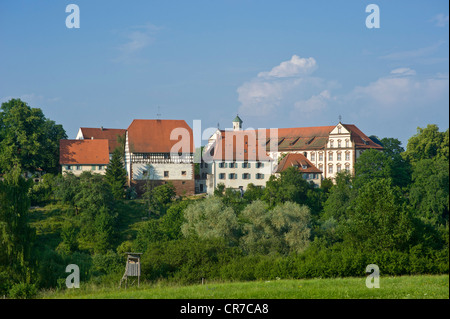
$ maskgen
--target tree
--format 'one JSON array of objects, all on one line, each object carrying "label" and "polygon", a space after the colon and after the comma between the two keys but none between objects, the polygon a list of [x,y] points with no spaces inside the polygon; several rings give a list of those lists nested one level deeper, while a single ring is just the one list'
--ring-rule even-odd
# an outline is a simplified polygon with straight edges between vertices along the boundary
[{"label": "tree", "polygon": [[232,208],[225,206],[221,199],[217,197],[211,196],[205,199],[197,201],[188,206],[184,212],[185,222],[182,226],[181,230],[185,237],[194,237],[204,239],[222,238],[231,243],[235,241],[239,227],[237,217]]},{"label": "tree", "polygon": [[443,158],[444,159],[449,160],[449,132],[448,128],[445,132],[439,132],[438,126],[434,124],[430,124],[425,128],[417,127],[417,134],[411,137],[408,141],[406,152],[403,154],[404,158],[414,165],[417,162],[423,159]]},{"label": "tree", "polygon": [[344,221],[347,217],[346,212],[351,200],[354,196],[354,193],[352,185],[352,178],[349,172],[345,172],[336,173],[335,181],[335,185],[330,189],[329,195],[324,205],[323,214],[321,218],[323,222],[331,218],[338,222]]},{"label": "tree", "polygon": [[449,212],[449,163],[444,158],[438,159],[424,159],[416,162],[412,177],[412,183],[410,187],[410,202],[414,209],[415,215],[431,225],[435,226],[440,224],[443,225],[448,222]]},{"label": "tree", "polygon": [[357,248],[376,250],[405,250],[409,248],[410,242],[413,232],[413,226],[412,217],[407,207],[399,187],[392,185],[391,179],[380,178],[371,180],[364,184],[358,191],[358,195],[353,198],[347,211],[347,221],[343,224],[341,229],[346,243]]},{"label": "tree", "polygon": [[105,174],[105,178],[108,183],[111,187],[112,192],[114,199],[123,199],[125,196],[125,187],[127,180],[127,173],[124,167],[123,158],[123,153],[120,148],[116,148],[113,153],[112,157],[109,164],[106,169]]},{"label": "tree", "polygon": [[13,270],[13,274],[17,275],[19,281],[29,282],[31,273],[31,256],[32,244],[35,237],[35,230],[29,226],[29,218],[28,211],[30,204],[27,195],[30,183],[23,178],[20,167],[14,167],[12,171],[5,174],[5,180],[0,182],[0,250],[5,254],[6,260],[5,259],[6,266]]},{"label": "tree", "polygon": [[147,201],[149,210],[153,213],[161,216],[165,214],[169,206],[173,199],[176,195],[176,190],[173,184],[169,182],[146,191],[143,196]]},{"label": "tree", "polygon": [[67,137],[65,132],[61,125],[56,125],[54,121],[46,119],[41,109],[37,108],[32,108],[19,99],[12,99],[12,100],[2,103],[0,115],[0,171],[5,172],[10,170],[16,165],[20,165],[23,170],[33,173],[39,170],[54,173],[58,172],[59,154],[59,140]]},{"label": "tree", "polygon": [[408,161],[404,159],[402,155],[405,151],[401,144],[399,140],[395,138],[382,138],[381,142],[383,146],[383,152],[390,160],[390,170],[391,176],[393,180],[394,185],[402,187],[408,186],[411,181],[411,172],[412,170],[411,165]]},{"label": "tree", "polygon": [[307,203],[307,191],[313,187],[307,181],[303,179],[302,174],[296,167],[289,167],[286,171],[281,172],[279,178],[272,175],[266,183],[266,187],[262,199],[269,203],[270,207],[274,207],[276,204],[290,201],[301,204]]},{"label": "tree", "polygon": [[310,234],[310,212],[309,207],[290,202],[283,203],[276,206],[270,211],[268,204],[260,200],[257,200],[246,206],[242,213],[243,227],[243,235],[241,238],[241,244],[244,250],[251,254],[270,254],[294,252],[301,252],[308,246]]},{"label": "tree", "polygon": [[364,151],[358,159],[355,164],[355,176],[353,180],[353,184],[355,188],[359,188],[370,181],[374,179],[391,178],[392,174],[392,162],[390,158],[384,153],[374,149],[369,149]]}]

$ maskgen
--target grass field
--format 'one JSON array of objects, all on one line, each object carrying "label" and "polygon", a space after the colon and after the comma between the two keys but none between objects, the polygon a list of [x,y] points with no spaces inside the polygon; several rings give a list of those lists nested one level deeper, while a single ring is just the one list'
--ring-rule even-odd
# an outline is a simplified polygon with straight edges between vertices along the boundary
[{"label": "grass field", "polygon": [[138,288],[134,286],[120,289],[116,287],[83,286],[82,282],[80,289],[68,289],[58,292],[48,292],[40,294],[39,298],[111,299],[240,299],[449,299],[449,275],[430,276],[423,275],[421,276],[380,277],[380,288],[367,288],[365,282],[367,278],[348,278],[262,281],[227,283],[208,283],[201,285],[182,286],[163,284],[143,284]]}]

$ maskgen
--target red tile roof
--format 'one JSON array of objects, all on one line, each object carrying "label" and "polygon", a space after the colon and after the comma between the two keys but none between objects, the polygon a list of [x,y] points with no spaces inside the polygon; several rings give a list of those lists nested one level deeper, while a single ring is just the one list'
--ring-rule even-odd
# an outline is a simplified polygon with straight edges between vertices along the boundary
[{"label": "red tile roof", "polygon": [[117,137],[121,136],[125,136],[126,130],[124,129],[97,128],[91,128],[81,127],[80,129],[82,133],[84,139],[107,139],[109,142],[109,153],[113,153],[116,147],[121,145],[120,144]]},{"label": "red tile roof", "polygon": [[105,165],[109,163],[109,153],[108,140],[104,139],[91,139],[87,140],[60,140],[60,165],[88,165],[90,164]]},{"label": "red tile roof", "polygon": [[[298,170],[304,173],[322,173],[322,171],[315,167],[303,154],[297,153],[289,153],[281,160],[276,169],[276,173],[280,173],[280,172],[284,171],[290,167],[294,166],[298,168]],[[307,166],[304,169],[303,166]]]},{"label": "red tile roof", "polygon": [[[135,119],[128,128],[128,140],[131,153],[170,153],[174,145],[178,146],[172,151],[177,152],[182,150],[185,153],[194,153],[194,143],[192,130],[184,120],[151,120]],[[178,135],[182,133],[182,137]],[[173,139],[171,141],[171,135]]]},{"label": "red tile roof", "polygon": [[[273,151],[277,147],[279,151],[287,151],[308,150],[325,149],[330,133],[336,126],[321,126],[319,127],[282,128],[278,128],[278,137],[270,139],[269,131],[267,129],[266,150],[272,149]],[[369,148],[382,149],[381,145],[375,143],[353,124],[341,124],[350,131],[352,139],[356,145],[357,148]]]},{"label": "red tile roof", "polygon": [[221,136],[214,147],[214,160],[239,160],[248,161],[246,160],[255,161],[273,161],[267,154],[264,146],[265,140],[260,141],[258,138],[258,131],[254,130],[232,131],[227,131],[221,130]]},{"label": "red tile roof", "polygon": [[368,137],[354,125],[348,124],[341,124],[350,131],[353,142],[355,143],[357,148],[366,148],[383,149],[383,147],[373,141]]}]

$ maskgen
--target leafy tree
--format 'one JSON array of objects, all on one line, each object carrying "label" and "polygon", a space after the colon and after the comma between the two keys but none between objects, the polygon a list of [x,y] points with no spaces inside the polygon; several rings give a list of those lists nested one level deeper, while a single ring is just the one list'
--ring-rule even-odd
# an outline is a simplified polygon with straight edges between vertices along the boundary
[{"label": "leafy tree", "polygon": [[349,206],[351,200],[354,196],[354,193],[352,185],[352,178],[349,172],[344,171],[336,174],[335,181],[335,185],[331,189],[328,198],[324,204],[324,208],[322,218],[323,221],[332,218],[338,222],[346,220],[347,216],[346,212]]},{"label": "leafy tree", "polygon": [[239,226],[236,214],[231,207],[225,206],[221,199],[217,197],[211,196],[203,200],[197,201],[188,206],[184,212],[185,222],[182,226],[181,231],[185,237],[197,237],[201,239],[223,238],[229,242],[235,242]]},{"label": "leafy tree", "polygon": [[244,199],[249,203],[261,198],[262,197],[264,193],[264,189],[260,186],[256,186],[252,183],[248,184],[243,196]]},{"label": "leafy tree", "polygon": [[268,204],[260,200],[257,200],[246,206],[241,217],[244,221],[243,230],[243,235],[241,238],[241,244],[244,250],[251,254],[267,254],[286,253],[290,251],[297,252],[303,251],[309,245],[310,229],[310,212],[308,207],[290,202],[279,204],[270,211]]},{"label": "leafy tree", "polygon": [[438,159],[424,159],[416,162],[412,177],[412,183],[410,187],[410,203],[412,204],[416,216],[421,218],[428,223],[435,226],[440,224],[444,225],[448,221],[449,211],[449,162],[443,158]]},{"label": "leafy tree", "polygon": [[417,127],[417,134],[411,137],[408,141],[406,152],[403,154],[404,158],[414,165],[417,162],[423,159],[441,158],[449,160],[449,132],[448,128],[445,132],[439,132],[438,126],[434,124],[430,124],[425,128]]},{"label": "leafy tree", "polygon": [[411,181],[411,174],[412,170],[411,165],[408,161],[404,159],[402,155],[405,151],[401,144],[399,140],[395,138],[382,138],[381,142],[383,146],[383,152],[390,160],[390,169],[391,175],[394,185],[402,187],[408,186]]},{"label": "leafy tree", "polygon": [[356,188],[360,188],[371,180],[376,179],[391,178],[392,174],[392,162],[390,158],[384,153],[374,149],[368,149],[363,152],[357,160],[355,164],[355,176],[353,180],[353,184]]},{"label": "leafy tree", "polygon": [[41,170],[46,172],[57,173],[59,160],[59,140],[67,137],[65,132],[61,125],[56,125],[54,121],[47,119],[39,108],[32,108],[19,99],[13,99],[9,101],[2,103],[0,115],[0,171],[6,172],[10,170],[16,165],[20,165],[24,171],[33,172]]},{"label": "leafy tree", "polygon": [[176,190],[173,184],[169,182],[146,191],[143,196],[147,201],[150,212],[161,216],[165,214],[170,204],[176,195]]},{"label": "leafy tree", "polygon": [[123,152],[120,148],[116,148],[113,153],[112,157],[109,164],[106,169],[105,174],[105,178],[111,187],[112,192],[114,199],[123,199],[125,196],[125,187],[127,180],[127,173],[124,167],[123,158]]},{"label": "leafy tree", "polygon": [[365,249],[382,250],[404,250],[408,248],[413,232],[413,225],[411,215],[405,204],[405,199],[403,198],[399,187],[393,186],[390,179],[379,178],[371,180],[366,183],[359,189],[358,194],[351,202],[347,212],[348,218],[342,229],[344,240],[348,245]]},{"label": "leafy tree", "polygon": [[113,217],[105,206],[102,206],[98,212],[95,216],[94,221],[94,246],[93,244],[94,253],[106,253],[106,251],[112,247],[112,243],[114,234],[114,222],[115,222]]},{"label": "leafy tree", "polygon": [[77,250],[78,250],[77,233],[77,229],[73,223],[67,221],[63,225],[61,229],[61,233],[60,235],[62,240],[58,246],[56,250],[63,255],[69,255]]},{"label": "leafy tree", "polygon": [[12,268],[18,280],[29,282],[32,269],[31,259],[32,255],[32,246],[35,236],[35,230],[29,226],[29,218],[28,211],[30,204],[27,194],[30,184],[21,176],[22,172],[19,167],[15,167],[12,171],[7,173],[3,182],[0,182],[0,251],[4,252],[6,266]]},{"label": "leafy tree", "polygon": [[276,204],[290,201],[301,204],[307,203],[307,191],[313,187],[307,181],[303,179],[302,174],[296,167],[291,167],[280,173],[279,178],[272,175],[266,183],[266,187],[262,199],[269,203],[270,207],[274,207]]}]

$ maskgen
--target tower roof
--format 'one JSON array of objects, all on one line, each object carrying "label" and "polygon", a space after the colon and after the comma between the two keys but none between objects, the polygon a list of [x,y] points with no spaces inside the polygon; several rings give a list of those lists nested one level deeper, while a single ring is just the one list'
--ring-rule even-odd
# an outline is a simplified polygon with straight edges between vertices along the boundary
[{"label": "tower roof", "polygon": [[242,123],[243,122],[238,115],[237,115],[233,121],[233,122],[237,122]]}]

